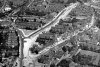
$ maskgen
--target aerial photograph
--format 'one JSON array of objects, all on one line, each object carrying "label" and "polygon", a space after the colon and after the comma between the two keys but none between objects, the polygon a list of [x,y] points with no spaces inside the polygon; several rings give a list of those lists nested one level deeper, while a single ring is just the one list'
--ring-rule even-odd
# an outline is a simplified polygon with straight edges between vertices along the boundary
[{"label": "aerial photograph", "polygon": [[0,67],[100,67],[100,0],[0,0]]}]

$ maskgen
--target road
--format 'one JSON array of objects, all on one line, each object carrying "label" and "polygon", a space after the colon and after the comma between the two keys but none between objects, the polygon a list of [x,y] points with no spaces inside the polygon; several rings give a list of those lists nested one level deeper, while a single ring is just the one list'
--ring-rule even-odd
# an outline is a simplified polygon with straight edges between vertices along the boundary
[{"label": "road", "polygon": [[[66,41],[70,39],[71,37],[75,36],[79,35],[78,34],[90,29],[94,24],[95,22],[95,18],[93,14],[91,21],[92,22],[88,24],[83,28],[84,29],[80,31],[78,30],[75,31],[71,34],[73,35],[67,36],[66,37],[64,40],[62,39],[59,41],[53,44],[53,45],[46,48],[40,52],[40,55],[45,53],[46,52],[50,49],[57,46]],[[65,35],[64,33],[62,36]],[[78,31],[78,32],[77,33],[77,31]]]},{"label": "road", "polygon": [[64,9],[51,21],[42,27],[35,31],[31,33],[27,36],[24,37],[27,38],[33,37],[42,32],[46,30],[46,29],[51,27],[57,24],[61,18],[66,17],[72,9],[76,7],[79,3],[74,3],[76,4],[73,4],[69,6]]}]

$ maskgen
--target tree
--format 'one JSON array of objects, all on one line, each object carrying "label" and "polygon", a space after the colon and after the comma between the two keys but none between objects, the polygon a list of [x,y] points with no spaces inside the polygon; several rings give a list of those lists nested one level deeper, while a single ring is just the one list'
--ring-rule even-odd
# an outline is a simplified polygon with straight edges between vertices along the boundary
[{"label": "tree", "polygon": [[37,54],[38,54],[41,49],[38,47],[39,46],[34,44],[31,48],[28,49],[32,52],[30,53]]},{"label": "tree", "polygon": [[71,63],[65,59],[61,60],[57,65],[59,67],[59,66],[62,67],[69,67],[69,63]]},{"label": "tree", "polygon": [[97,19],[95,25],[96,23],[96,25],[100,30],[100,19]]}]

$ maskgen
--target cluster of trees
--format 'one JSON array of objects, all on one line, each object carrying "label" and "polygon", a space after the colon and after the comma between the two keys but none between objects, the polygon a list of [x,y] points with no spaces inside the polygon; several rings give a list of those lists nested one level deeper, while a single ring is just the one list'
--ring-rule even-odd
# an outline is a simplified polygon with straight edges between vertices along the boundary
[{"label": "cluster of trees", "polygon": [[51,56],[47,54],[45,55],[46,54],[42,55],[39,57],[38,57],[37,61],[40,63],[45,64],[49,64],[52,59],[52,57],[49,57]]},{"label": "cluster of trees", "polygon": [[67,4],[79,2],[83,1],[81,0],[46,0],[50,2],[48,3],[56,3]]},{"label": "cluster of trees", "polygon": [[[57,59],[60,59],[64,55],[64,52],[59,50],[57,51],[53,49],[50,49],[48,52],[48,53],[41,55],[37,58],[37,60],[39,63],[42,63],[42,64],[49,64],[50,65],[50,67],[52,66],[57,66],[57,67],[61,66],[62,67],[65,65],[66,66],[66,65],[69,66],[69,64],[71,62],[71,60],[66,60],[66,59],[61,60],[59,63],[57,63]],[[57,63],[57,64],[56,63]]]},{"label": "cluster of trees", "polygon": [[45,46],[43,47],[51,45],[55,42],[55,36],[51,34],[47,33],[42,33],[44,34],[39,35],[39,37],[37,37],[36,42],[40,43],[38,44]]},{"label": "cluster of trees", "polygon": [[55,27],[51,27],[51,29],[49,31],[50,33],[55,34],[60,34],[58,35],[63,34],[64,34],[65,31],[66,33],[66,29],[61,25],[56,25]]},{"label": "cluster of trees", "polygon": [[72,62],[71,59],[62,59],[57,65],[57,67],[60,67],[58,66],[63,67],[71,67],[68,65]]},{"label": "cluster of trees", "polygon": [[[13,49],[18,50],[20,45],[19,40],[18,34],[17,31],[13,30],[11,30],[10,32],[9,30],[9,34],[8,32],[9,36],[7,40],[7,44],[9,44],[7,46],[11,47]],[[16,50],[16,52],[17,52],[17,51]]]},{"label": "cluster of trees", "polygon": [[[45,16],[47,14],[44,10],[43,11],[41,11],[38,8],[39,3],[38,2],[34,2],[32,1],[33,2],[32,5],[30,5],[30,7],[27,7],[30,4],[30,1],[29,0],[23,0],[20,2],[20,0],[17,2],[16,1],[8,1],[9,6],[12,8],[13,11],[16,10],[16,11],[15,11],[16,13],[13,14],[13,16],[17,16],[18,18],[19,16],[24,16],[24,15],[33,15],[33,16],[39,16],[39,17]],[[32,7],[30,8],[30,7]],[[41,5],[42,6],[42,5]],[[41,8],[42,9],[42,8]],[[18,10],[18,11],[17,10]],[[16,12],[17,11],[17,12]]]},{"label": "cluster of trees", "polygon": [[57,23],[59,24],[54,27],[51,27],[51,28],[49,32],[51,33],[60,35],[65,33],[66,32],[73,32],[74,30],[72,24],[72,23],[76,22],[72,20],[73,21],[69,20],[65,20],[67,21],[60,19],[59,23]]},{"label": "cluster of trees", "polygon": [[[55,41],[55,36],[49,33],[42,33],[44,34],[40,34],[38,38],[37,36],[36,42],[39,44],[37,45],[34,44],[30,49],[31,53],[36,54],[37,54],[42,50],[48,46],[53,45],[53,44]],[[39,45],[39,46],[38,47],[38,45]],[[39,47],[40,46],[42,47]]]},{"label": "cluster of trees", "polygon": [[4,4],[4,0],[0,0],[0,10]]},{"label": "cluster of trees", "polygon": [[[7,67],[5,66],[13,65],[13,64],[17,57],[18,59],[19,55],[19,47],[20,43],[19,45],[18,35],[14,32],[12,34],[14,33],[14,35],[8,35],[10,34],[9,30],[10,31],[9,29],[5,30],[4,28],[1,32],[0,30],[0,36],[1,34],[0,39],[0,62],[3,66]],[[8,61],[11,60],[13,61]],[[5,31],[5,32],[4,33],[4,31]],[[13,36],[13,37],[12,38],[12,36]],[[10,37],[11,37],[11,38],[10,39]],[[4,60],[4,58],[5,58],[5,59]],[[9,64],[8,65],[8,63],[9,63]]]},{"label": "cluster of trees", "polygon": [[95,24],[100,30],[100,19],[97,19]]},{"label": "cluster of trees", "polygon": [[95,52],[100,53],[100,51],[99,46],[91,44],[86,43],[88,44],[84,43],[80,43],[79,46],[80,44],[79,48],[81,48],[83,50],[87,50]]},{"label": "cluster of trees", "polygon": [[30,1],[28,0],[7,0],[7,3],[13,10],[18,9],[24,7],[28,5]]},{"label": "cluster of trees", "polygon": [[6,41],[8,38],[8,34],[7,33],[3,33],[3,31],[0,31],[0,51],[3,49],[7,49],[5,48],[6,42]]},{"label": "cluster of trees", "polygon": [[30,52],[33,54],[40,54],[38,53],[42,50],[41,49],[37,44],[33,44],[31,48],[29,48]]},{"label": "cluster of trees", "polygon": [[78,53],[78,54],[72,57],[74,62],[77,63],[81,64],[82,65],[92,65],[90,66],[95,65],[93,63],[96,59],[97,58],[90,55],[87,55],[83,54],[83,55],[80,53]]},{"label": "cluster of trees", "polygon": [[[10,57],[10,56],[19,56],[19,46],[20,44],[19,44],[19,40],[18,39],[20,39],[18,37],[17,34],[15,34],[12,36],[12,35],[8,35],[11,33],[7,32],[2,34],[3,35],[3,38],[1,39],[2,43],[1,43],[1,52],[4,52],[5,53],[5,57]],[[5,43],[3,41],[5,41]],[[13,34],[14,32],[12,34]],[[2,40],[4,40],[2,41]],[[13,53],[13,52],[15,52]],[[10,54],[10,55],[9,55]]]},{"label": "cluster of trees", "polygon": [[16,26],[19,28],[29,30],[37,30],[37,29],[45,24],[45,22],[41,20],[42,21],[40,21],[35,18],[34,17],[33,21],[28,20],[30,19],[24,18],[20,17],[22,18],[17,18],[15,22]]},{"label": "cluster of trees", "polygon": [[[14,2],[19,0],[8,0],[5,2],[4,0],[0,0],[0,5],[1,7],[6,3],[5,7],[1,8],[3,11],[0,11],[0,19],[8,18],[7,17],[8,15],[12,16],[13,13],[17,11],[15,10],[19,10],[19,7],[22,9],[21,7],[26,6],[24,5],[28,3],[28,0],[24,1],[26,0],[22,0],[23,2],[18,1],[20,2]],[[10,5],[8,6],[12,9],[7,11],[5,9],[6,5]],[[26,3],[26,1],[27,1],[27,2]]]},{"label": "cluster of trees", "polygon": [[[84,32],[84,33],[82,33],[82,35],[79,35],[80,38],[79,38],[79,41],[80,43],[79,43],[79,48],[81,48],[83,50],[93,51],[94,52],[100,53],[100,49],[99,48],[100,47],[97,43],[99,41],[99,38],[98,38],[99,37],[97,33],[96,34],[95,33],[93,33],[93,30],[89,30]],[[85,38],[83,37],[88,37],[88,39]],[[83,35],[83,36],[82,35]],[[81,36],[82,36],[82,37]]]},{"label": "cluster of trees", "polygon": [[43,11],[40,11],[34,8],[35,9],[26,9],[25,12],[26,15],[30,15],[42,17],[46,15],[47,13]]}]

